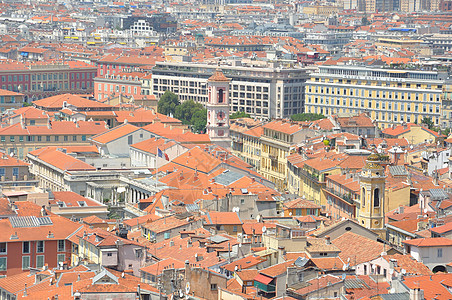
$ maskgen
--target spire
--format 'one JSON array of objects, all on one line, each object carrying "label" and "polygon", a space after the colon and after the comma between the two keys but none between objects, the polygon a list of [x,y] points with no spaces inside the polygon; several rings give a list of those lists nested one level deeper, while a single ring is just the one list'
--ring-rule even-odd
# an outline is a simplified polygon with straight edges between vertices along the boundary
[{"label": "spire", "polygon": [[209,81],[221,82],[225,81],[228,82],[230,81],[223,73],[220,68],[217,68],[214,73],[208,80]]}]

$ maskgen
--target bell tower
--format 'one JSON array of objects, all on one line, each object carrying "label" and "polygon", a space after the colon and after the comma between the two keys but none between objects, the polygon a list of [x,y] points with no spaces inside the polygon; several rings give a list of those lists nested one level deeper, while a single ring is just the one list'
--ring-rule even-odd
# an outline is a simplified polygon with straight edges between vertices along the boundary
[{"label": "bell tower", "polygon": [[374,153],[367,157],[366,164],[362,170],[360,176],[360,207],[358,217],[359,224],[377,233],[380,237],[385,238],[385,228],[384,224],[385,216],[385,182],[386,176],[382,164],[384,159],[378,154]]},{"label": "bell tower", "polygon": [[207,110],[207,122],[206,129],[212,143],[214,143],[222,147],[229,148],[231,147],[231,139],[229,133],[229,111],[230,107],[229,100],[229,80],[220,69],[217,69],[213,75],[208,80],[208,102],[206,106]]}]

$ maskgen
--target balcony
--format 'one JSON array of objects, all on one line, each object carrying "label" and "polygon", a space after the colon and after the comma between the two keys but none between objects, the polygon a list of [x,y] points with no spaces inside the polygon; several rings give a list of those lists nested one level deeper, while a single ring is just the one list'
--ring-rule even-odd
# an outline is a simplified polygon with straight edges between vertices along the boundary
[{"label": "balcony", "polygon": [[341,193],[331,188],[325,187],[324,190],[338,197],[348,203],[355,205],[355,199],[353,199],[353,197],[351,193],[345,193],[347,194]]}]

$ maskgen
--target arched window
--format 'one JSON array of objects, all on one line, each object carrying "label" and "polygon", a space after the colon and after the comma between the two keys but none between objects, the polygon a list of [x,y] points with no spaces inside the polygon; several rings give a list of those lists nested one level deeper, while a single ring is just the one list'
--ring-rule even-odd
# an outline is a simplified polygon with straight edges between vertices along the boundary
[{"label": "arched window", "polygon": [[365,188],[362,188],[362,206],[365,207],[365,203],[366,201],[365,196],[366,198],[365,194],[366,190],[365,192]]},{"label": "arched window", "polygon": [[374,207],[379,207],[380,205],[380,201],[379,188],[375,188],[377,189],[374,189]]},{"label": "arched window", "polygon": [[223,89],[220,89],[218,92],[218,103],[223,103],[224,101],[224,94]]}]

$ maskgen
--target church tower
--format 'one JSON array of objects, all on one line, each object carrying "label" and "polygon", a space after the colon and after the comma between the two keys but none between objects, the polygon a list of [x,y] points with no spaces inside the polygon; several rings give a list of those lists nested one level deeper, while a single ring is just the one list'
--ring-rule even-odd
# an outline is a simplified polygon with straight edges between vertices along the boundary
[{"label": "church tower", "polygon": [[358,216],[358,223],[380,235],[380,237],[385,238],[384,215],[385,217],[385,182],[386,176],[382,165],[383,160],[380,154],[371,154],[367,158],[365,167],[362,170],[360,176],[360,202],[361,200]]},{"label": "church tower", "polygon": [[229,133],[229,82],[230,80],[224,75],[220,69],[217,69],[213,75],[208,80],[208,102],[206,106],[207,110],[207,120],[206,129],[212,143],[213,143],[226,148],[231,148],[231,139]]}]

